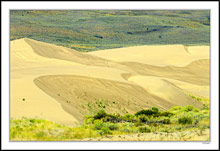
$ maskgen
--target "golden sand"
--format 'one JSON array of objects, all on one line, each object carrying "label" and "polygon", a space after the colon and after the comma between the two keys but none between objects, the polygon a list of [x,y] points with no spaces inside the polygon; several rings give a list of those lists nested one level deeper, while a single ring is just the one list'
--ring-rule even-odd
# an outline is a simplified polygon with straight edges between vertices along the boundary
[{"label": "golden sand", "polygon": [[104,101],[107,112],[133,113],[143,108],[155,106],[161,109],[168,109],[175,105],[194,105],[201,108],[201,103],[195,101],[186,94],[186,92],[202,97],[209,98],[209,46],[191,46],[175,45],[153,46],[141,46],[124,48],[107,50],[85,53],[78,52],[74,50],[25,38],[11,41],[10,64],[11,75],[10,84],[10,114],[11,118],[30,117],[36,117],[51,120],[61,124],[76,126],[79,122],[83,122],[83,115],[90,114],[98,110],[95,106],[88,106],[88,104],[93,105],[98,101]]}]

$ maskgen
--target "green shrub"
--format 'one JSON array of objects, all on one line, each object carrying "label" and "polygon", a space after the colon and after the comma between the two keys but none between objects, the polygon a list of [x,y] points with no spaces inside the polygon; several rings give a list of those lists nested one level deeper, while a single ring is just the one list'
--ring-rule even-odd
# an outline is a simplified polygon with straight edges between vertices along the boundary
[{"label": "green shrub", "polygon": [[130,114],[126,114],[121,118],[124,120],[128,121],[132,121],[134,118],[134,116]]},{"label": "green shrub", "polygon": [[149,121],[148,117],[142,114],[138,116],[138,121],[142,123],[145,123]]},{"label": "green shrub", "polygon": [[161,123],[166,124],[171,124],[171,123],[170,119],[165,119],[161,121],[163,122]]},{"label": "green shrub", "polygon": [[174,115],[173,113],[169,112],[161,112],[159,115],[161,116],[170,117]]},{"label": "green shrub", "polygon": [[168,129],[163,128],[159,130],[161,131],[159,132],[164,132],[168,133],[169,132]]},{"label": "green shrub", "polygon": [[107,113],[103,110],[100,110],[94,117],[94,119],[101,119],[105,117],[106,115],[107,117]]},{"label": "green shrub", "polygon": [[151,110],[142,110],[137,112],[136,111],[135,116],[144,115],[153,115],[155,113]]},{"label": "green shrub", "polygon": [[104,123],[100,120],[95,120],[94,123],[94,129],[97,130],[101,130],[104,125]]},{"label": "green shrub", "polygon": [[193,121],[191,117],[182,117],[178,119],[178,123],[181,124],[192,124]]},{"label": "green shrub", "polygon": [[107,127],[102,127],[101,130],[101,134],[100,132],[101,135],[106,134],[112,134],[111,130]]},{"label": "green shrub", "polygon": [[138,127],[140,128],[138,129],[140,133],[150,133],[151,131],[148,127],[144,126],[140,126],[142,127]]},{"label": "green shrub", "polygon": [[106,123],[107,125],[105,126],[111,130],[118,130],[119,128],[120,127],[116,124],[112,123]]},{"label": "green shrub", "polygon": [[158,108],[154,107],[152,107],[152,110],[148,109],[146,110],[142,110],[135,113],[135,116],[138,116],[143,114],[147,116],[152,116],[150,115],[159,116],[158,112],[159,112]]},{"label": "green shrub", "polygon": [[129,133],[133,132],[131,128],[129,127],[123,127],[119,130],[122,132]]},{"label": "green shrub", "polygon": [[84,121],[85,124],[93,124],[94,122],[94,118],[90,117],[88,119],[87,117]]},{"label": "green shrub", "polygon": [[190,105],[186,106],[182,109],[187,112],[194,111],[198,111],[198,109]]},{"label": "green shrub", "polygon": [[159,111],[157,107],[152,107],[152,112],[153,110],[154,114],[158,113],[158,111]]}]

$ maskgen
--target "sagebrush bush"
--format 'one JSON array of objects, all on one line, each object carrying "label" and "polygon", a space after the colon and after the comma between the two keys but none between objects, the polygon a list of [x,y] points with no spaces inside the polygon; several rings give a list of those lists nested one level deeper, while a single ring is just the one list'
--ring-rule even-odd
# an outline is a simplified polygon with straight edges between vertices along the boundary
[{"label": "sagebrush bush", "polygon": [[142,133],[150,133],[151,131],[148,127],[144,126],[140,126],[142,127],[139,127],[139,132]]},{"label": "sagebrush bush", "polygon": [[197,108],[190,105],[183,107],[183,109],[186,113],[187,112],[193,111],[198,112],[198,109]]},{"label": "sagebrush bush", "polygon": [[143,110],[136,112],[135,115],[136,116],[143,115],[141,114],[148,115],[152,115],[152,111],[150,110]]},{"label": "sagebrush bush", "polygon": [[148,122],[149,121],[148,117],[142,114],[138,116],[138,121],[144,123]]},{"label": "sagebrush bush", "polygon": [[94,118],[92,117],[87,117],[84,121],[85,124],[93,124],[94,122]]},{"label": "sagebrush bush", "polygon": [[102,127],[100,133],[101,135],[108,134],[112,134],[112,131],[107,127]]},{"label": "sagebrush bush", "polygon": [[152,112],[153,110],[155,114],[159,112],[157,111],[159,111],[157,107],[152,107]]},{"label": "sagebrush bush", "polygon": [[193,121],[191,117],[182,117],[178,119],[178,123],[181,124],[192,124]]},{"label": "sagebrush bush", "polygon": [[130,114],[125,114],[122,118],[124,119],[122,120],[131,121],[134,119],[134,116]]},{"label": "sagebrush bush", "polygon": [[161,123],[166,124],[171,124],[171,123],[170,119],[165,119],[161,121],[163,122]]},{"label": "sagebrush bush", "polygon": [[97,130],[101,130],[104,125],[104,123],[100,120],[95,120],[94,123],[94,129]]},{"label": "sagebrush bush", "polygon": [[94,119],[100,119],[105,117],[106,115],[107,117],[107,113],[103,110],[100,110],[94,117]]},{"label": "sagebrush bush", "polygon": [[116,124],[112,123],[106,123],[106,127],[110,129],[111,130],[118,130],[119,128],[120,127]]},{"label": "sagebrush bush", "polygon": [[143,126],[145,124],[139,121],[136,122],[134,124],[135,127]]}]

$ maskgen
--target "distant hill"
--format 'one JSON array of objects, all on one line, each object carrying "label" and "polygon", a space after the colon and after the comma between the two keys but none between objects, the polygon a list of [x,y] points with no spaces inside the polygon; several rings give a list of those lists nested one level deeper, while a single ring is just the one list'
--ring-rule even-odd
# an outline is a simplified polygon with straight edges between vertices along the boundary
[{"label": "distant hill", "polygon": [[34,10],[11,10],[10,15],[10,40],[19,39],[24,37],[67,47],[80,51],[91,51],[132,46],[143,45],[179,44],[190,45],[209,45],[210,41],[210,12],[207,10],[131,10],[125,10],[121,11],[117,10],[92,10],[88,11],[84,10],[62,10],[56,11]]}]

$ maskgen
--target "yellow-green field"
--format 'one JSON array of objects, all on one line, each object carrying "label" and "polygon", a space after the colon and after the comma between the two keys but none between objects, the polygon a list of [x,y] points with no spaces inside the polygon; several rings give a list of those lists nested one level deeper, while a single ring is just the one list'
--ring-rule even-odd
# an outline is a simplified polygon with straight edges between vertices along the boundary
[{"label": "yellow-green field", "polygon": [[204,99],[200,99],[205,103],[202,109],[198,109],[192,106],[186,106],[184,107],[176,106],[166,111],[160,111],[155,107],[151,108],[153,109],[142,110],[133,115],[131,114],[120,115],[118,114],[109,114],[102,110],[98,112],[93,116],[85,116],[85,122],[81,126],[77,127],[66,126],[57,124],[53,122],[47,120],[30,118],[14,119],[10,119],[10,140],[13,141],[84,141],[112,141],[116,140],[123,141],[130,141],[134,140],[145,141],[176,141],[180,140],[187,141],[209,141],[210,137],[209,135],[210,125],[210,119],[209,102]]}]

